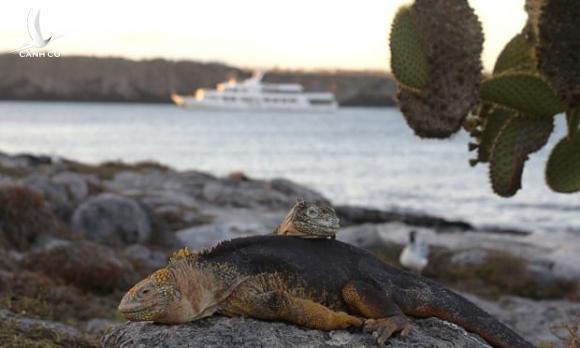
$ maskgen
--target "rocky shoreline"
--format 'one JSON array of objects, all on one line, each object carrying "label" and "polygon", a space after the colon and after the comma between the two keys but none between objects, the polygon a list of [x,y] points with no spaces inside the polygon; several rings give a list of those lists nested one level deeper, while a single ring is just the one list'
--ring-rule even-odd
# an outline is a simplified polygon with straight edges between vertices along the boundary
[{"label": "rocky shoreline", "polygon": [[[0,318],[0,345],[24,345],[35,340],[43,340],[47,346],[97,346],[104,332],[113,327],[111,334],[132,337],[133,333],[148,331],[147,337],[160,330],[168,334],[168,328],[137,324],[123,325],[115,308],[123,293],[133,282],[165,264],[170,252],[185,245],[197,250],[225,239],[271,232],[297,198],[329,201],[316,191],[284,179],[262,180],[249,178],[240,172],[222,178],[198,171],[176,171],[156,163],[146,162],[131,164],[112,162],[90,165],[70,160],[31,155],[9,155],[0,153]],[[557,327],[580,324],[580,263],[577,257],[578,240],[571,242],[567,250],[526,231],[486,231],[477,229],[467,222],[398,211],[385,211],[363,207],[336,206],[342,224],[339,239],[371,250],[385,261],[394,265],[411,228],[433,247],[425,275],[458,290],[535,343],[565,344],[553,332]],[[185,330],[193,335],[201,327],[216,329],[225,325],[237,333],[247,325],[272,328],[277,334],[266,338],[279,345],[292,339],[297,331],[306,332],[287,325],[219,318],[173,330]],[[418,337],[437,339],[437,333],[446,328],[444,323],[433,319],[426,323],[418,322],[417,336],[393,342],[394,346],[404,346]],[[296,341],[308,337],[322,343],[340,336],[344,346],[365,346],[355,333],[307,333]],[[104,346],[115,346],[115,339],[109,335],[102,339]],[[243,338],[227,336],[231,342],[243,343]]]}]

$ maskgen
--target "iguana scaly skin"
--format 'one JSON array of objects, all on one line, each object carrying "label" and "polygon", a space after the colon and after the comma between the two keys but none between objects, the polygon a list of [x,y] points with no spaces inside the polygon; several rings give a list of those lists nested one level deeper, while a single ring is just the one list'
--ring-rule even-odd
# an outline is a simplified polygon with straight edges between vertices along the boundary
[{"label": "iguana scaly skin", "polygon": [[276,235],[297,236],[304,238],[335,238],[337,232],[339,228],[339,220],[334,209],[330,206],[321,202],[315,202],[297,201],[283,220],[283,221],[272,233]]},{"label": "iguana scaly skin", "polygon": [[153,321],[163,323],[185,323],[215,314],[250,317],[265,320],[284,321],[315,329],[328,330],[359,327],[374,334],[380,345],[395,333],[407,334],[411,326],[406,315],[417,317],[436,317],[459,325],[469,331],[477,334],[496,347],[533,347],[528,342],[469,301],[432,281],[408,272],[386,265],[367,251],[339,241],[327,239],[309,239],[280,236],[257,236],[235,239],[222,243],[212,249],[196,253],[182,250],[174,256],[167,267],[159,270],[133,287],[122,299],[118,309],[126,319],[134,321]]}]

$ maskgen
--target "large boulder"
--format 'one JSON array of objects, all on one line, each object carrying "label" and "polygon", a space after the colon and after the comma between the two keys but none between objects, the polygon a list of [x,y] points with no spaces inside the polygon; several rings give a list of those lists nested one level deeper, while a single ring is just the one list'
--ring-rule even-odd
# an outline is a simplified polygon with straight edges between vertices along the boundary
[{"label": "large boulder", "polygon": [[5,154],[0,152],[0,166],[12,168],[23,168],[36,167],[53,164],[53,159],[50,157],[41,155],[21,154],[11,155]]},{"label": "large boulder", "polygon": [[125,256],[131,263],[137,272],[141,274],[148,274],[166,265],[168,260],[168,255],[165,253],[157,250],[153,250],[141,244],[134,244],[124,249],[123,253]]},{"label": "large boulder", "polygon": [[208,213],[215,217],[212,222],[204,225],[190,227],[174,232],[181,245],[184,245],[195,250],[203,249],[214,245],[221,241],[236,238],[257,235],[262,235],[270,233],[282,220],[287,211],[266,211],[229,208],[231,209],[220,209],[208,210]]},{"label": "large boulder", "polygon": [[68,219],[74,210],[73,205],[69,198],[67,188],[63,185],[53,182],[51,178],[45,175],[39,174],[32,174],[22,180],[23,185],[27,187],[35,190],[41,193],[47,203],[47,206],[58,216],[64,219]]},{"label": "large boulder", "polygon": [[175,233],[179,242],[184,245],[194,250],[200,250],[208,248],[215,245],[221,241],[234,238],[237,229],[235,225],[234,226],[226,224],[219,223],[209,225],[197,226],[180,230]]},{"label": "large boulder", "polygon": [[241,180],[231,177],[209,182],[204,187],[202,191],[203,199],[215,205],[243,208],[264,208],[272,210],[281,209],[289,209],[297,199],[323,201],[328,203],[328,200],[318,193],[306,187],[284,179],[276,179],[269,181],[247,179]]},{"label": "large boulder", "polygon": [[110,193],[103,193],[86,201],[77,208],[72,217],[72,224],[73,228],[79,231],[85,238],[101,243],[111,245],[127,245],[137,243],[145,243],[149,241],[152,235],[152,229],[150,220],[145,210],[133,199]]},{"label": "large boulder", "polygon": [[[129,323],[115,327],[106,335],[102,337],[101,343],[104,348],[128,347],[221,347],[272,347],[377,347],[371,335],[362,333],[358,329],[327,332],[309,329],[277,322],[268,322],[242,318],[214,317],[182,325],[159,325],[148,322]],[[484,347],[490,347],[482,339],[465,331],[457,326],[434,318],[419,320],[413,320],[415,326],[407,337],[395,337],[390,340],[390,347],[463,347],[467,348]]]},{"label": "large boulder", "polygon": [[101,183],[95,175],[80,174],[72,172],[61,172],[56,174],[52,178],[53,182],[65,188],[70,199],[73,203],[77,204],[82,202],[89,196],[92,187],[98,187]]}]

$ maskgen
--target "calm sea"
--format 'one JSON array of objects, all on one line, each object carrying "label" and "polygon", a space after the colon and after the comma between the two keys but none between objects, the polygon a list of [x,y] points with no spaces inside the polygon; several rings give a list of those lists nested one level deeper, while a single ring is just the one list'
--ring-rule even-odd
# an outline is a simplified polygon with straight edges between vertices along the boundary
[{"label": "calm sea", "polygon": [[[142,160],[155,160],[179,169],[198,169],[221,175],[240,170],[256,178],[284,177],[307,185],[321,192],[337,203],[359,204],[381,208],[396,208],[467,220],[480,226],[485,225],[521,228],[537,231],[555,230],[580,232],[580,194],[568,195],[552,193],[544,184],[544,168],[548,149],[532,155],[525,168],[523,188],[513,199],[498,198],[491,191],[486,167],[471,168],[467,161],[473,155],[467,152],[468,135],[462,133],[446,141],[421,140],[413,135],[397,109],[344,108],[334,114],[197,112],[184,110],[171,105],[82,103],[0,102],[0,151],[11,153],[25,152],[58,155],[93,163],[109,160],[137,161]],[[550,139],[550,148],[564,133],[564,123],[559,120],[556,134]]]}]

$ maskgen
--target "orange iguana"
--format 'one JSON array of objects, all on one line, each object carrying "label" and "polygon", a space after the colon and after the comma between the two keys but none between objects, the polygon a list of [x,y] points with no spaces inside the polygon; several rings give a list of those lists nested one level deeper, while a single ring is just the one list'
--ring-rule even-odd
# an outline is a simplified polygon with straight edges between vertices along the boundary
[{"label": "orange iguana", "polygon": [[151,321],[174,324],[189,322],[216,314],[231,316],[245,316],[265,320],[284,321],[311,328],[323,330],[343,329],[349,327],[361,327],[375,336],[379,344],[385,343],[390,336],[399,331],[404,336],[411,328],[408,317],[436,317],[456,324],[480,336],[495,347],[533,347],[529,343],[491,316],[464,298],[430,280],[385,264],[367,251],[332,239],[310,239],[279,235],[241,238],[224,242],[211,249],[197,253],[184,249],[176,253],[165,268],[159,270],[137,284],[123,297],[118,309],[125,318],[132,321]]}]

